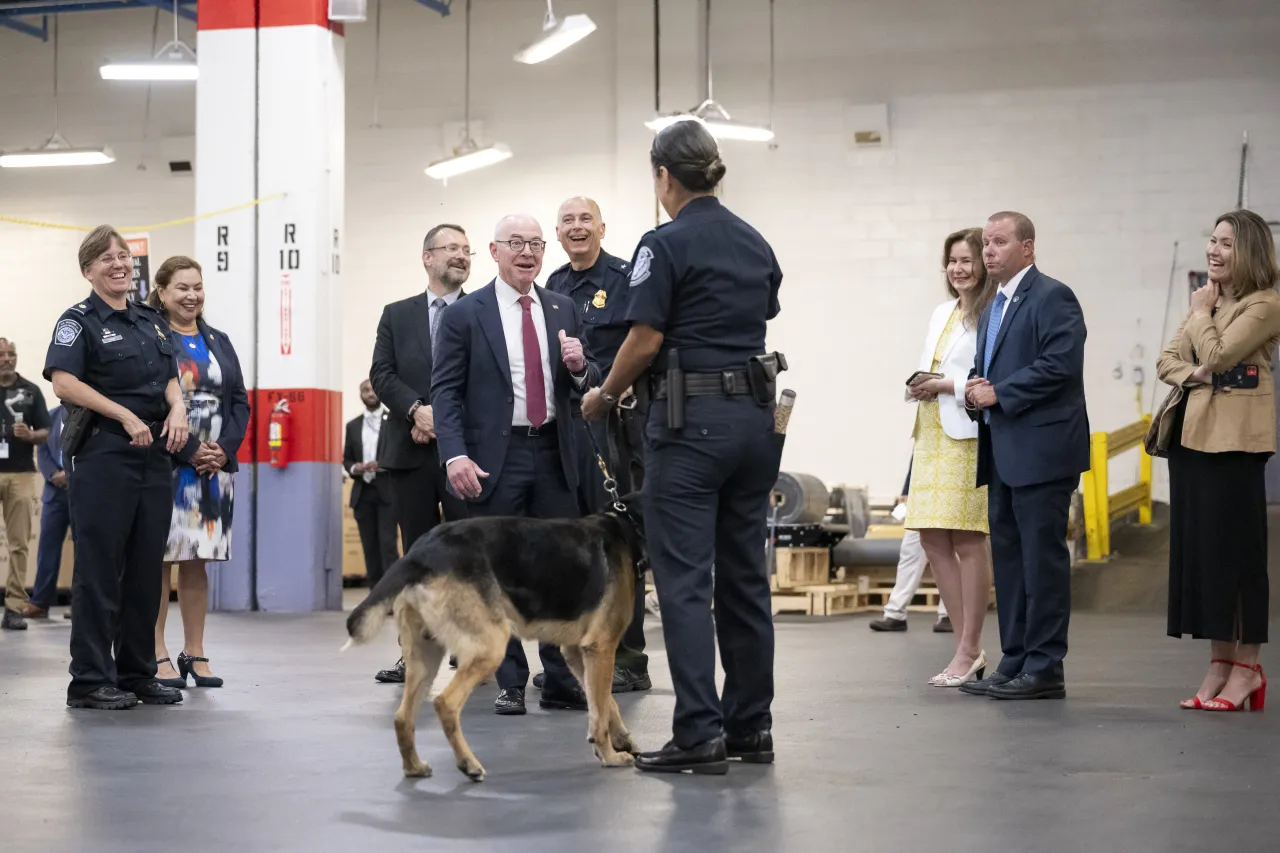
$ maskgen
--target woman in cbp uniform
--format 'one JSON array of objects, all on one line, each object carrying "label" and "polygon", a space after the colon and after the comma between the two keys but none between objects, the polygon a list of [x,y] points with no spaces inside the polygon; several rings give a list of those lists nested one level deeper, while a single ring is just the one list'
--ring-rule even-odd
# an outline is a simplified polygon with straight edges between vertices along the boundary
[{"label": "woman in cbp uniform", "polygon": [[[644,235],[633,258],[627,319],[631,327],[605,382],[582,399],[583,417],[600,419],[647,369],[651,402],[645,430],[645,529],[676,697],[672,740],[659,751],[639,755],[636,767],[648,771],[723,774],[729,757],[761,763],[773,761],[770,708],[773,696],[774,637],[765,549],[768,496],[777,479],[784,436],[773,432],[774,376],[781,358],[764,355],[766,322],[778,314],[782,274],[771,247],[756,230],[722,206],[712,193],[725,173],[714,138],[699,121],[680,121],[661,131],[652,143],[651,158],[656,195],[673,220]],[[724,696],[716,696],[715,641],[718,636],[725,675]]]},{"label": "woman in cbp uniform", "polygon": [[148,306],[128,300],[133,270],[131,254],[123,238],[107,224],[93,230],[79,247],[80,271],[93,287],[89,297],[68,309],[56,323],[43,374],[68,409],[63,441],[70,459],[70,512],[77,539],[72,605],[70,682],[67,703],[70,707],[112,710],[131,708],[139,702],[169,704],[181,701],[181,691],[155,681],[154,630],[158,613],[161,565],[172,513],[172,454],[188,460],[200,443],[190,439],[170,330],[161,314]]}]

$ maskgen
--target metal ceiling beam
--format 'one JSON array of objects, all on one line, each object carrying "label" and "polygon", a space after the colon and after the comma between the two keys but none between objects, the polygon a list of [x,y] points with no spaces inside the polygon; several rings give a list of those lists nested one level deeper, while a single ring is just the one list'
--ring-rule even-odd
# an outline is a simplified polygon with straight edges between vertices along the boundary
[{"label": "metal ceiling beam", "polygon": [[41,40],[47,42],[49,33],[47,16],[42,17],[42,24],[39,28],[11,16],[0,16],[0,27],[12,29],[20,33],[32,36]]},{"label": "metal ceiling beam", "polygon": [[449,16],[451,9],[451,4],[452,0],[416,0],[422,5],[437,12],[443,16]]},{"label": "metal ceiling beam", "polygon": [[[111,11],[125,9],[157,8],[173,12],[173,0],[17,0],[0,6],[0,27],[8,28],[48,42],[48,30],[47,15],[91,11]],[[197,0],[179,0],[178,15],[192,21],[197,19],[195,7]],[[37,16],[45,16],[40,27],[19,19],[18,16]]]}]

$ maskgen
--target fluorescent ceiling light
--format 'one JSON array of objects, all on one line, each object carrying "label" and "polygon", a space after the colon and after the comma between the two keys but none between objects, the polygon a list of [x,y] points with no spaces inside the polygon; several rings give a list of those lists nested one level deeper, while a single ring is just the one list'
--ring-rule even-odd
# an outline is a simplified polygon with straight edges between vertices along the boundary
[{"label": "fluorescent ceiling light", "polygon": [[157,60],[159,61],[128,63],[114,63],[101,66],[100,71],[101,78],[106,80],[151,81],[189,81],[198,79],[199,73],[197,64],[193,61]]},{"label": "fluorescent ceiling light", "polygon": [[513,156],[511,150],[504,144],[496,144],[485,148],[477,148],[464,146],[455,151],[453,156],[433,163],[424,170],[429,177],[445,181],[450,177],[482,168],[501,162]]},{"label": "fluorescent ceiling light", "polygon": [[115,157],[109,148],[74,148],[59,134],[55,133],[41,148],[0,154],[0,168],[15,168],[90,165],[99,165],[114,162]]},{"label": "fluorescent ceiling light", "polygon": [[542,34],[533,42],[523,48],[514,55],[515,61],[527,64],[536,64],[551,58],[584,38],[596,30],[596,26],[587,14],[572,14],[558,21],[552,9],[551,0],[548,0],[548,10],[544,21]]},{"label": "fluorescent ceiling light", "polygon": [[657,133],[679,121],[693,120],[701,123],[716,139],[762,142],[772,141],[775,135],[771,129],[763,127],[738,123],[727,119],[707,119],[696,113],[684,113],[657,117],[646,122],[646,127]]}]

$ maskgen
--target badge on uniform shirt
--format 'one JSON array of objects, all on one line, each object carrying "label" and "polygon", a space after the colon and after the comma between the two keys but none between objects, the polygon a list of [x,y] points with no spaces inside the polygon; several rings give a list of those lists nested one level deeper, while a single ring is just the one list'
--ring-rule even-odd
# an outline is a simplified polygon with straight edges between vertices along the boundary
[{"label": "badge on uniform shirt", "polygon": [[600,288],[594,295],[592,299],[592,305],[598,309],[602,309],[606,306],[607,292]]},{"label": "badge on uniform shirt", "polygon": [[102,343],[105,344],[123,340],[123,336],[113,331],[108,328],[104,327],[102,339]]},{"label": "badge on uniform shirt", "polygon": [[79,323],[70,319],[64,319],[59,321],[55,328],[54,339],[54,344],[68,347],[72,346],[82,330]]},{"label": "badge on uniform shirt", "polygon": [[640,284],[648,278],[650,273],[650,267],[653,256],[651,249],[646,246],[642,246],[637,254],[630,279],[630,286],[634,287]]},{"label": "badge on uniform shirt", "polygon": [[166,341],[167,339],[163,332],[160,329],[157,324],[153,324],[153,328],[154,328],[158,336],[161,341]]}]

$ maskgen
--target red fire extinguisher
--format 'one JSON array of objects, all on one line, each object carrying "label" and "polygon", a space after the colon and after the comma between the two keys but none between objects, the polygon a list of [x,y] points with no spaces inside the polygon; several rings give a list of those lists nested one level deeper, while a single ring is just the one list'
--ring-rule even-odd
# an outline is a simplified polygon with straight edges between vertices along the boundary
[{"label": "red fire extinguisher", "polygon": [[289,460],[288,448],[289,450],[291,412],[287,400],[282,398],[276,402],[269,417],[268,430],[269,463],[271,467],[280,468],[287,467]]}]

